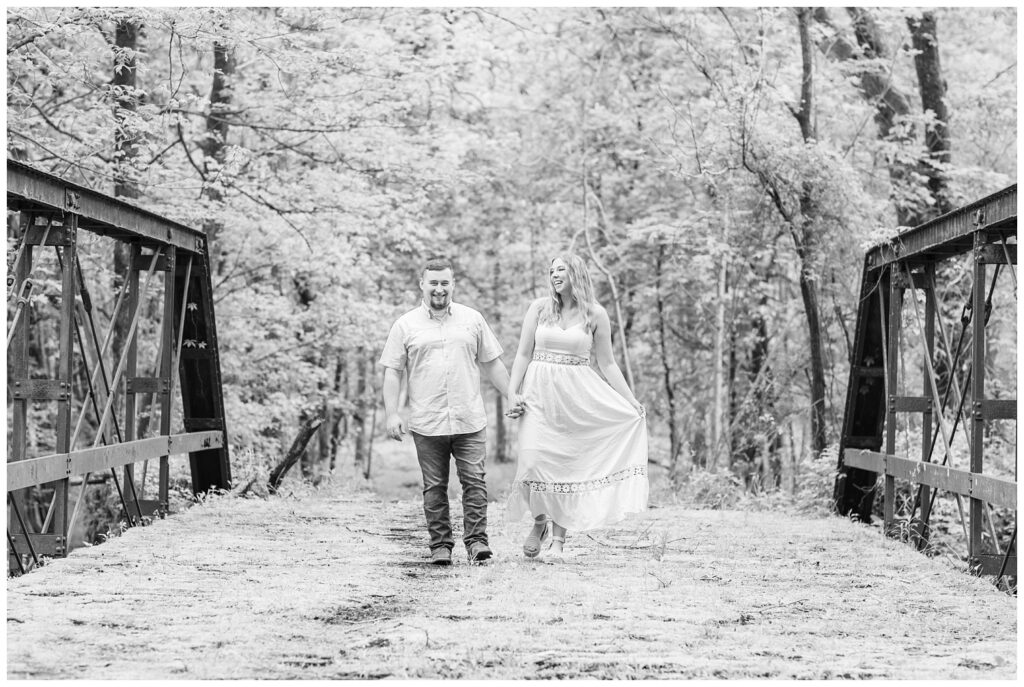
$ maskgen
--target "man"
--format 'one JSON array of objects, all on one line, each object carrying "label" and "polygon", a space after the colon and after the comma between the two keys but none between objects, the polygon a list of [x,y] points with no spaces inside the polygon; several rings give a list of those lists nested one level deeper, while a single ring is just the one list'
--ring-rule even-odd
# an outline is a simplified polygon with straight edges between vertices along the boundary
[{"label": "man", "polygon": [[[385,367],[383,387],[387,434],[400,442],[406,431],[406,423],[398,412],[402,373],[407,374],[410,411],[408,429],[413,438],[423,478],[424,509],[430,538],[431,562],[437,565],[450,565],[453,540],[449,516],[448,488],[450,462],[453,457],[463,492],[464,542],[470,562],[482,562],[492,557],[486,533],[487,502],[485,476],[486,414],[480,391],[480,369],[504,397],[508,392],[509,374],[499,357],[503,349],[478,311],[452,301],[454,269],[446,257],[430,257],[425,264],[419,284],[422,291],[422,304],[400,317],[392,326],[379,363]],[[509,416],[517,417],[521,409],[516,407]]]}]

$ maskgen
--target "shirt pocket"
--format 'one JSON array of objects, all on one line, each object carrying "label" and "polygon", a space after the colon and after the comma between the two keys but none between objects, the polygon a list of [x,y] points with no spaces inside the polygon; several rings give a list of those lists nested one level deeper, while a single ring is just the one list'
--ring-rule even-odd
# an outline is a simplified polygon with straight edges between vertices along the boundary
[{"label": "shirt pocket", "polygon": [[470,354],[475,357],[479,346],[479,331],[477,325],[470,323],[454,325],[451,330],[451,338],[453,342],[465,347]]}]

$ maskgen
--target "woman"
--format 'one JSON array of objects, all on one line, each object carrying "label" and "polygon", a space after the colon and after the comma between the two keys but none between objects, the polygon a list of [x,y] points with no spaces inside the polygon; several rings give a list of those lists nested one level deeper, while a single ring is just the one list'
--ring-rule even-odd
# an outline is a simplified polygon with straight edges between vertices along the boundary
[{"label": "woman", "polygon": [[[552,540],[550,554],[562,555],[567,530],[584,531],[608,525],[647,508],[647,435],[644,407],[635,399],[613,357],[608,312],[594,300],[592,283],[583,260],[571,253],[555,257],[549,266],[550,296],[533,301],[526,314],[516,357],[510,376],[508,408],[523,408],[519,431],[519,453],[517,471],[509,498],[509,516],[516,521],[529,511],[536,521],[523,546],[526,557],[536,557],[550,532]],[[592,350],[607,383],[590,365]]]}]

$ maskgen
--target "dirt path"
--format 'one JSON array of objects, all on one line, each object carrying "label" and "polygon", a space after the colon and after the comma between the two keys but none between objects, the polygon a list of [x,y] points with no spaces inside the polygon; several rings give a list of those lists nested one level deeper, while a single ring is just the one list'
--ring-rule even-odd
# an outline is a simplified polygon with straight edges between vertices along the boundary
[{"label": "dirt path", "polygon": [[656,508],[645,517],[594,535],[569,538],[576,555],[560,562],[525,561],[518,551],[525,526],[506,524],[501,508],[492,507],[490,532],[497,559],[487,566],[469,566],[459,545],[454,566],[445,570],[427,566],[422,514],[416,502],[382,503],[370,494],[337,489],[260,501],[220,498],[8,582],[7,655],[9,678],[615,678],[1014,678],[1016,674],[1016,601],[991,585],[838,518],[806,519],[779,514]]}]

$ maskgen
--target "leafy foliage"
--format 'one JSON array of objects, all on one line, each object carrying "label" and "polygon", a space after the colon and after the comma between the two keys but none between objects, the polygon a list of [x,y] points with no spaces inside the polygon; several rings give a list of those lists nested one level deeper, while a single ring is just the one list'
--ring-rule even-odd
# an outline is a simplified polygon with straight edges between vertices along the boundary
[{"label": "leafy foliage", "polygon": [[[23,8],[8,10],[8,154],[108,193],[121,175],[131,178],[145,207],[192,225],[213,227],[211,253],[231,438],[241,455],[275,456],[304,413],[333,412],[323,431],[338,439],[367,429],[378,395],[371,365],[393,318],[418,300],[415,278],[422,256],[440,250],[455,255],[459,298],[485,312],[508,351],[514,350],[524,306],[544,291],[547,260],[568,247],[591,259],[602,303],[620,305],[622,334],[615,343],[623,367],[628,360],[666,463],[731,464],[744,483],[768,486],[810,464],[808,354],[801,274],[818,290],[830,441],[836,439],[863,247],[895,232],[897,206],[930,207],[936,202],[919,172],[898,188],[888,174],[894,166],[917,164],[933,114],[912,107],[889,136],[877,137],[874,106],[859,89],[865,74],[882,75],[904,95],[917,92],[906,18],[918,10],[888,8],[871,11],[889,58],[830,59],[823,47],[837,33],[852,36],[851,18],[833,11],[833,25],[812,24],[815,137],[807,141],[797,125],[802,69],[796,14],[792,8],[526,8],[273,8]],[[936,9],[951,118],[953,159],[946,169],[955,199],[969,200],[1012,183],[1016,173],[1015,10],[987,8]],[[109,247],[85,246],[83,260],[104,285],[115,283]],[[214,57],[218,48],[233,58],[218,100],[213,99]],[[116,47],[116,27],[127,22],[142,27],[135,49]],[[136,61],[135,89],[114,86],[111,76]],[[136,142],[137,156],[125,156],[114,149],[117,136]],[[117,289],[103,289],[96,295],[108,314]],[[335,459],[338,442],[323,444],[322,459]],[[1009,375],[1016,362],[1001,358],[997,377]],[[129,113],[116,107],[127,97],[138,105]]]}]

